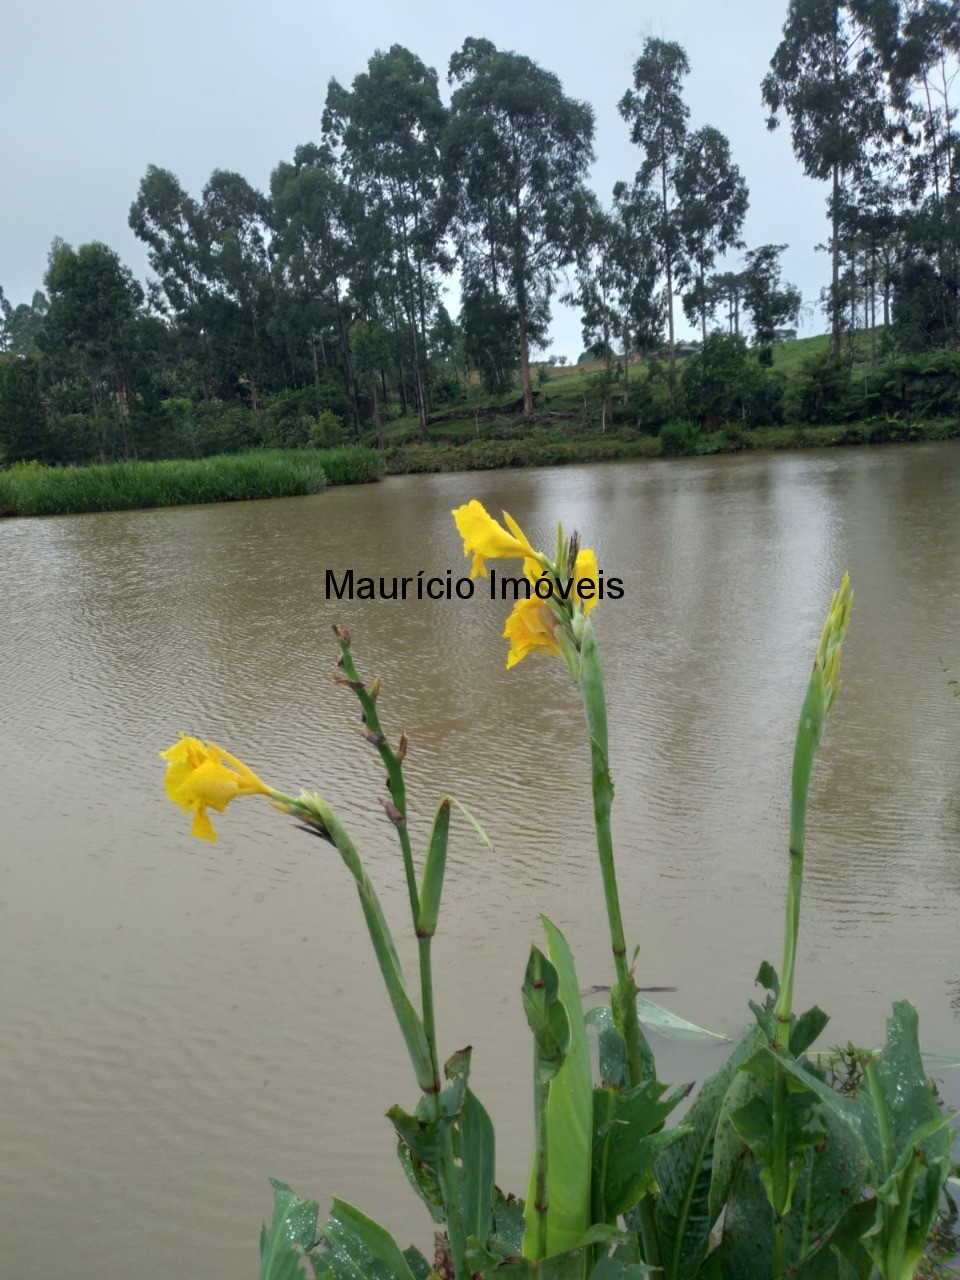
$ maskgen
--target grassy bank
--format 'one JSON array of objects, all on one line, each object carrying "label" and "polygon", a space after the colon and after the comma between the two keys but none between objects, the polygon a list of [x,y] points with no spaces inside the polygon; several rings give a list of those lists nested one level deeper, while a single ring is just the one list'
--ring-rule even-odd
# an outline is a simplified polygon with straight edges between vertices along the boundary
[{"label": "grassy bank", "polygon": [[318,492],[326,486],[368,482],[386,473],[396,475],[549,466],[627,459],[709,455],[758,450],[769,451],[960,438],[960,419],[927,422],[876,421],[830,426],[788,426],[747,429],[732,427],[705,434],[686,424],[668,425],[657,437],[623,429],[603,435],[588,433],[575,424],[524,427],[519,420],[495,438],[436,438],[424,443],[390,443],[384,453],[358,446],[321,451],[307,449],[262,451],[192,460],[63,467],[20,464],[0,473],[0,516],[54,515],[304,495]]},{"label": "grassy bank", "polygon": [[870,422],[828,426],[784,426],[744,430],[733,428],[703,434],[688,426],[668,427],[658,437],[631,433],[562,438],[559,430],[518,436],[514,439],[482,439],[459,442],[441,441],[393,446],[386,451],[387,469],[390,475],[558,465],[595,461],[672,456],[696,456],[758,450],[767,451],[917,441],[937,441],[960,438],[960,420],[938,420],[930,423]]},{"label": "grassy bank", "polygon": [[359,483],[375,479],[385,471],[383,457],[361,446],[322,451],[310,450],[275,450],[188,460],[153,462],[125,462],[82,467],[51,467],[23,463],[0,473],[0,516],[53,515],[303,495],[316,493],[326,486]]}]

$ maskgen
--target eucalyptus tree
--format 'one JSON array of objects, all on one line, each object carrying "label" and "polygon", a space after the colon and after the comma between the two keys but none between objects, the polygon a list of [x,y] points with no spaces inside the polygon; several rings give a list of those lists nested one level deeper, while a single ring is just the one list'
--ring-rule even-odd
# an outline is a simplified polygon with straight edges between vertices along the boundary
[{"label": "eucalyptus tree", "polygon": [[161,310],[183,322],[206,298],[206,280],[202,266],[202,219],[199,205],[182,187],[177,177],[171,171],[149,165],[129,212],[128,223],[136,236],[148,246],[148,261],[158,280],[153,299]]},{"label": "eucalyptus tree", "polygon": [[665,281],[665,306],[668,330],[670,383],[671,397],[675,388],[676,371],[675,360],[674,292],[680,249],[680,237],[675,208],[676,194],[676,174],[686,142],[689,110],[682,97],[683,78],[691,71],[686,53],[679,44],[648,37],[633,69],[633,88],[627,91],[618,104],[619,113],[629,123],[631,141],[645,153],[636,177],[640,187],[657,187],[660,201],[660,216],[656,234]]},{"label": "eucalyptus tree", "polygon": [[248,388],[253,409],[259,408],[267,373],[268,343],[265,322],[273,304],[269,260],[269,205],[265,196],[237,172],[216,169],[203,189],[201,208],[201,267],[207,296],[205,310],[211,345],[220,362],[220,375],[225,381]]},{"label": "eucalyptus tree", "polygon": [[14,307],[5,296],[0,286],[0,351],[9,352],[15,355],[35,355],[37,351],[37,336],[41,329],[48,309],[48,301],[42,290],[35,291],[29,304],[21,303]]},{"label": "eucalyptus tree", "polygon": [[350,336],[352,317],[346,291],[349,278],[356,267],[356,252],[350,229],[355,221],[350,205],[350,196],[330,146],[309,144],[296,148],[292,162],[278,164],[271,177],[272,238],[271,251],[275,272],[279,277],[279,295],[290,300],[287,332],[293,331],[294,341],[305,342],[310,350],[314,382],[319,386],[321,362],[326,365],[325,331],[332,328],[340,358],[340,369],[357,433],[361,425],[354,376]]},{"label": "eucalyptus tree", "polygon": [[41,387],[39,363],[35,356],[0,355],[0,466],[26,460],[49,460],[46,455],[47,443],[46,418]]},{"label": "eucalyptus tree", "polygon": [[793,149],[808,176],[831,183],[830,200],[832,280],[829,298],[832,355],[839,356],[842,321],[842,302],[840,284],[841,244],[841,215],[844,183],[870,172],[871,145],[881,144],[889,135],[882,76],[866,30],[846,0],[790,0],[782,37],[762,84],[762,99],[769,112],[767,128],[776,129],[784,113],[790,121]]},{"label": "eucalyptus tree", "polygon": [[713,126],[705,126],[688,137],[676,167],[674,178],[678,204],[677,227],[685,258],[684,273],[693,286],[684,296],[684,306],[691,321],[699,316],[703,343],[707,341],[707,318],[708,314],[707,275],[718,256],[743,245],[740,234],[749,203],[747,185],[738,167],[732,162],[728,139]]},{"label": "eucalyptus tree", "polygon": [[760,364],[772,365],[772,348],[777,336],[777,331],[792,322],[796,323],[803,300],[797,287],[782,280],[780,257],[787,246],[783,244],[766,244],[746,253],[746,266],[740,277],[743,305],[750,317],[753,329],[753,344],[759,351]]},{"label": "eucalyptus tree", "polygon": [[393,303],[408,335],[420,429],[425,436],[429,398],[427,367],[427,328],[439,295],[438,273],[449,265],[444,240],[451,212],[442,176],[441,141],[448,115],[440,97],[436,72],[403,46],[394,45],[387,52],[377,51],[348,90],[332,79],[328,88],[323,123],[325,138],[338,154],[350,187],[360,200],[354,227],[368,277],[394,292]]},{"label": "eucalyptus tree", "polygon": [[590,199],[584,181],[593,158],[594,113],[590,105],[566,96],[559,78],[523,55],[498,49],[488,40],[469,38],[450,61],[448,80],[458,86],[453,94],[445,143],[447,173],[457,200],[457,227],[462,262],[476,284],[481,283],[492,315],[511,307],[515,312],[525,415],[534,412],[529,350],[537,318],[544,322],[559,270],[573,261],[587,234]]},{"label": "eucalyptus tree", "polygon": [[109,426],[115,423],[120,432],[122,452],[127,456],[129,449],[127,426],[133,388],[135,348],[135,326],[142,313],[143,290],[113,250],[98,241],[74,249],[61,240],[54,240],[44,281],[51,302],[37,341],[47,359],[49,372],[66,387],[76,378],[86,387],[86,399],[97,430],[97,447],[101,460],[106,460],[109,444]]},{"label": "eucalyptus tree", "polygon": [[614,187],[612,207],[608,212],[596,204],[592,212],[589,240],[578,258],[575,289],[566,300],[581,307],[584,345],[602,355],[609,375],[616,343],[622,349],[625,399],[629,383],[630,353],[650,347],[661,340],[663,320],[662,300],[657,293],[659,262],[651,232],[660,213],[655,199],[643,188],[619,183]]},{"label": "eucalyptus tree", "polygon": [[[956,125],[960,95],[960,7],[948,0],[850,0],[869,33],[888,79],[893,102],[911,133],[913,145],[906,160],[908,205],[903,210],[902,224],[908,224],[912,258],[920,253],[935,266],[939,316],[937,342],[960,340],[957,293],[960,288],[960,138]],[[904,263],[903,280],[911,275],[916,262]]]}]

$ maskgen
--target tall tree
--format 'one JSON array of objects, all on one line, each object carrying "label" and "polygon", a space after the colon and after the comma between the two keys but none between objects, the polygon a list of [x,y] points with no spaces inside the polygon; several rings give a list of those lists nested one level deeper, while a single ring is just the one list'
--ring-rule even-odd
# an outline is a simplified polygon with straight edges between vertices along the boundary
[{"label": "tall tree", "polygon": [[278,165],[271,178],[272,222],[274,237],[271,253],[284,290],[292,295],[300,339],[309,345],[314,381],[319,386],[321,361],[316,352],[324,352],[323,333],[328,324],[333,327],[340,354],[342,374],[357,434],[361,426],[352,366],[350,331],[351,316],[345,293],[347,281],[355,265],[355,249],[349,233],[349,195],[330,146],[309,144],[297,148],[292,162]]},{"label": "tall tree", "polygon": [[740,335],[740,310],[744,286],[744,277],[742,272],[726,271],[713,274],[707,283],[706,292],[706,303],[711,317],[715,315],[717,310],[723,306],[726,310],[728,334]]},{"label": "tall tree", "polygon": [[618,105],[621,116],[629,123],[631,140],[645,153],[636,179],[642,187],[657,186],[660,199],[660,220],[657,237],[665,280],[665,298],[668,329],[670,391],[674,395],[676,379],[674,312],[673,303],[679,244],[679,233],[675,212],[675,175],[685,144],[689,111],[682,98],[682,83],[690,68],[686,53],[679,44],[648,37],[633,70],[634,87],[625,94]]},{"label": "tall tree", "polygon": [[481,252],[473,255],[489,262],[488,285],[493,300],[515,308],[525,415],[531,415],[534,407],[530,367],[531,319],[546,312],[559,269],[571,263],[586,234],[590,201],[584,180],[593,157],[594,115],[590,105],[565,96],[560,79],[523,55],[499,50],[489,41],[469,38],[451,59],[448,79],[458,85],[453,95],[445,149],[448,175],[456,188],[461,244],[482,245]]},{"label": "tall tree", "polygon": [[612,209],[608,212],[596,206],[591,222],[589,241],[577,260],[576,289],[566,300],[581,306],[584,345],[604,358],[609,376],[616,345],[623,351],[624,394],[628,388],[631,353],[651,346],[662,338],[663,311],[655,289],[660,270],[651,232],[660,213],[656,202],[647,190],[619,182],[614,189]]},{"label": "tall tree", "polygon": [[437,270],[447,265],[444,237],[451,214],[441,173],[441,140],[448,116],[440,98],[436,71],[402,46],[393,45],[387,53],[378,51],[369,61],[367,71],[355,78],[349,91],[331,79],[322,123],[328,142],[339,151],[341,162],[351,186],[362,198],[361,223],[354,227],[370,267],[379,275],[381,288],[390,282],[409,337],[420,432],[425,436],[429,401],[427,359],[427,329],[438,297]]},{"label": "tall tree", "polygon": [[732,162],[728,140],[720,131],[707,125],[688,137],[675,172],[675,182],[678,204],[677,224],[685,258],[685,272],[693,286],[683,299],[689,318],[700,317],[702,340],[706,344],[708,311],[707,274],[718,256],[743,245],[740,234],[749,203],[746,183],[738,167]]},{"label": "tall tree", "polygon": [[780,258],[787,245],[766,244],[746,253],[746,266],[741,276],[743,305],[752,320],[754,345],[759,351],[760,364],[771,365],[773,356],[772,347],[777,338],[777,331],[798,318],[802,300],[800,292],[795,286],[782,281]]},{"label": "tall tree", "polygon": [[143,290],[112,249],[97,241],[75,249],[61,241],[53,241],[45,283],[51,304],[38,339],[42,351],[60,363],[64,374],[78,374],[85,383],[98,433],[98,448],[102,461],[107,457],[109,423],[114,422],[119,427],[123,456],[129,456],[127,425],[133,385],[134,331],[143,301]]},{"label": "tall tree", "polygon": [[872,45],[887,75],[893,104],[901,115],[907,180],[906,201],[900,221],[910,243],[912,261],[904,263],[900,278],[905,282],[914,275],[917,255],[930,259],[936,278],[921,270],[925,291],[932,287],[938,294],[939,321],[932,320],[942,342],[960,343],[957,302],[960,289],[960,140],[956,127],[960,89],[960,6],[948,0],[850,0],[860,20],[869,31]]},{"label": "tall tree", "polygon": [[220,358],[222,375],[249,389],[252,408],[258,409],[266,378],[267,342],[265,320],[272,303],[268,252],[269,232],[269,206],[266,198],[239,173],[216,169],[203,189],[201,209],[201,264],[205,274],[208,299],[206,311],[211,321],[212,336]]},{"label": "tall tree", "polygon": [[832,355],[839,356],[842,324],[842,301],[840,283],[841,246],[840,239],[844,181],[868,171],[871,145],[888,136],[882,78],[863,29],[845,0],[790,0],[783,36],[762,83],[762,98],[769,111],[767,128],[776,129],[784,112],[790,120],[793,149],[808,176],[831,183],[830,199],[832,281],[829,298]]},{"label": "tall tree", "polygon": [[188,382],[199,387],[204,400],[210,395],[207,343],[205,339],[205,311],[209,293],[209,285],[203,263],[203,220],[199,204],[185,190],[172,172],[150,164],[140,184],[137,195],[129,211],[128,222],[136,237],[148,246],[148,262],[157,279],[148,283],[148,296],[153,309],[175,323],[177,361]]},{"label": "tall tree", "polygon": [[21,303],[14,307],[6,298],[0,286],[0,351],[7,351],[17,355],[32,355],[37,353],[37,336],[41,329],[48,309],[48,301],[42,290],[35,291],[30,304]]},{"label": "tall tree", "polygon": [[15,355],[0,356],[0,465],[26,460],[40,459],[44,457],[46,444],[45,411],[41,393],[38,361],[34,358]]}]

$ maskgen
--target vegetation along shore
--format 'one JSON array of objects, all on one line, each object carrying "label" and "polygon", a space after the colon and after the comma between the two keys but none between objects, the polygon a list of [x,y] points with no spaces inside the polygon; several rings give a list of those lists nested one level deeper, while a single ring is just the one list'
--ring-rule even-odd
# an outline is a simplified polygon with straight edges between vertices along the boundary
[{"label": "vegetation along shore", "polygon": [[[400,44],[374,53],[349,83],[329,81],[319,135],[276,164],[265,192],[238,173],[216,168],[197,198],[170,171],[149,164],[130,205],[128,225],[146,249],[151,275],[145,288],[108,244],[53,242],[41,289],[16,306],[0,292],[0,466],[158,463],[269,450],[312,451],[352,444],[377,448],[390,471],[421,471],[954,435],[960,418],[960,152],[955,128],[960,36],[954,7],[930,0],[910,5],[820,5],[789,0],[781,38],[759,87],[758,106],[769,128],[788,128],[799,172],[823,185],[826,202],[822,337],[796,340],[805,299],[783,273],[784,243],[748,243],[749,187],[723,132],[692,117],[685,83],[694,70],[678,43],[648,36],[615,103],[637,155],[605,200],[588,182],[595,154],[595,108],[566,94],[558,77],[528,57],[472,35],[448,59],[446,102],[438,72]],[[6,510],[102,509],[113,487],[121,506],[302,491],[311,462],[220,462],[191,472],[126,470],[81,478],[4,476],[4,492],[91,491],[88,506],[6,502]],[[577,309],[584,348],[576,361],[549,352],[552,301]],[[248,493],[237,476],[258,474]]]}]

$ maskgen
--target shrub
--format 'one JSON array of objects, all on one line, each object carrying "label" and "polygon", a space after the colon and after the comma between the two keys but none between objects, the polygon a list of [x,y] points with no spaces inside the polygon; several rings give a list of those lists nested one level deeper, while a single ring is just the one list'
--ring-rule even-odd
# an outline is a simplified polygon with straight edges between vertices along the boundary
[{"label": "shrub", "polygon": [[660,447],[661,454],[665,456],[694,455],[699,452],[699,434],[693,424],[685,422],[683,423],[667,423],[662,426],[659,433]]}]

